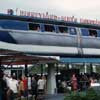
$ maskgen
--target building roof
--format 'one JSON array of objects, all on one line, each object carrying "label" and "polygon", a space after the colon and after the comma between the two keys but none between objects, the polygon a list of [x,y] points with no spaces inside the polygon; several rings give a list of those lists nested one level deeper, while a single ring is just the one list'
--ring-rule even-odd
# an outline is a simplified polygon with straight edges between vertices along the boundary
[{"label": "building roof", "polygon": [[8,50],[0,50],[0,64],[3,65],[19,65],[28,64],[41,63],[39,64],[44,63],[56,63],[57,61],[58,60],[54,58],[49,56],[44,56],[32,55],[27,53],[14,51]]}]

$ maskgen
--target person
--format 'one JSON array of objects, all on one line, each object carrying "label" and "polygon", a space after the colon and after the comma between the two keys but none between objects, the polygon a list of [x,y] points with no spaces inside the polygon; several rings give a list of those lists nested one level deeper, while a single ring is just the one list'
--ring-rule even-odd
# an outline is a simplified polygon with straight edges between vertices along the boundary
[{"label": "person", "polygon": [[90,35],[90,36],[94,37],[97,37],[97,33],[95,33],[91,32]]},{"label": "person", "polygon": [[38,33],[40,31],[40,27],[38,25],[37,29]]},{"label": "person", "polygon": [[61,84],[62,84],[63,92],[64,93],[66,93],[67,88],[67,84],[65,80],[63,80]]},{"label": "person", "polygon": [[21,96],[23,96],[24,89],[23,80],[22,82],[22,77],[19,78],[18,87],[18,94],[20,98],[20,100],[21,100]]},{"label": "person", "polygon": [[32,78],[31,88],[32,90],[32,97],[33,99],[33,95],[35,100],[37,99],[37,82],[34,76]]},{"label": "person", "polygon": [[94,79],[92,78],[94,77],[90,77],[89,82],[90,80],[90,88],[94,82],[95,83]]},{"label": "person", "polygon": [[38,93],[40,94],[44,94],[45,90],[45,87],[46,83],[45,85],[46,81],[42,78],[44,77],[40,77],[37,83],[38,87]]},{"label": "person", "polygon": [[44,81],[44,92],[46,95],[47,86],[47,82],[45,74],[44,76],[43,74],[42,78]]},{"label": "person", "polygon": [[12,78],[10,74],[6,74],[5,76],[5,80],[7,84],[7,94],[6,92],[7,96],[7,100],[13,99],[13,97],[12,93],[13,93],[11,89],[10,90]]},{"label": "person", "polygon": [[13,75],[11,80],[9,82],[9,88],[8,92],[10,93],[9,100],[13,100],[17,98],[18,92],[18,82],[15,77],[15,75]]},{"label": "person", "polygon": [[78,89],[78,84],[77,79],[75,75],[76,74],[73,74],[71,79],[71,83],[72,89],[73,91],[77,91]]},{"label": "person", "polygon": [[28,76],[28,86],[29,94],[31,94],[31,77]]},{"label": "person", "polygon": [[3,80],[3,78],[4,74],[2,70],[0,68],[0,100],[7,100],[6,95],[7,89],[7,85],[5,80]]},{"label": "person", "polygon": [[28,95],[28,81],[26,76],[22,76],[23,85],[24,91],[23,90],[24,94],[24,97],[27,97]]}]

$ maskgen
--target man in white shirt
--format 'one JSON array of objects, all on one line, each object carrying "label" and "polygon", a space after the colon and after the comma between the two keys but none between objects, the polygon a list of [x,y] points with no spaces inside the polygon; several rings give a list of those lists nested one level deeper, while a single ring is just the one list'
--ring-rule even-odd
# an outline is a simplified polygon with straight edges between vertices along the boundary
[{"label": "man in white shirt", "polygon": [[10,96],[11,100],[13,100],[17,97],[18,91],[18,82],[15,78],[15,76],[12,76],[12,79],[9,80],[9,91],[11,91],[11,95]]},{"label": "man in white shirt", "polygon": [[45,86],[45,80],[44,79],[40,77],[40,78],[37,83],[38,87],[38,91],[40,94],[44,94]]}]

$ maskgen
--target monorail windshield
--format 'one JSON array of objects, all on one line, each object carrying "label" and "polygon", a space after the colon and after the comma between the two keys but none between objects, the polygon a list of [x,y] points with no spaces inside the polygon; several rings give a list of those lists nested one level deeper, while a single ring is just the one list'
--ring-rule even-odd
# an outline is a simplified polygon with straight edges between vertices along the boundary
[{"label": "monorail windshield", "polygon": [[1,20],[0,18],[0,28],[5,29],[10,29],[14,30],[12,29],[19,30],[28,30],[28,28],[27,24],[23,21],[15,20],[11,20],[3,19]]}]

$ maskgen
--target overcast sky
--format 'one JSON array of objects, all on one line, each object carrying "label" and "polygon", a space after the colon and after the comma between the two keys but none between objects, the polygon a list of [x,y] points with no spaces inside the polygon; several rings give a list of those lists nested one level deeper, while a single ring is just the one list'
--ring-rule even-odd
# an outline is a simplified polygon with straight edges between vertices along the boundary
[{"label": "overcast sky", "polygon": [[32,11],[35,12],[39,12],[44,13],[48,11],[50,15],[51,14],[54,14],[58,16],[74,16],[78,18],[85,18],[92,19],[96,19],[100,20],[100,0],[0,0],[0,12],[2,13],[6,13],[6,10],[9,8],[11,8],[15,10],[17,8],[21,10],[31,11],[32,13]]}]

